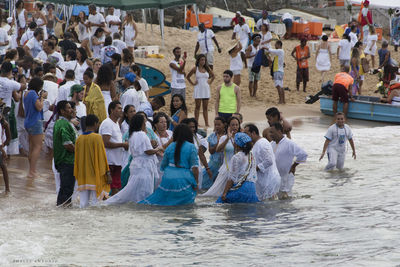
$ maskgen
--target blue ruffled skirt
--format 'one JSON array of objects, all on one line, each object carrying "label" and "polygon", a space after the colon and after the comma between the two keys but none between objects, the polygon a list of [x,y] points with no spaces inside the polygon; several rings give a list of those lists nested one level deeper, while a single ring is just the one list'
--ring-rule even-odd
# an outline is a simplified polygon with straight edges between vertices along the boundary
[{"label": "blue ruffled skirt", "polygon": [[259,202],[259,199],[257,198],[255,184],[256,183],[245,181],[239,189],[235,190],[231,190],[227,193],[226,197],[226,201],[224,202],[220,196],[216,202],[217,203],[254,203]]},{"label": "blue ruffled skirt", "polygon": [[121,173],[121,190],[126,186],[129,180],[130,174],[130,166],[132,161],[132,157],[130,154],[129,159],[127,165],[124,167]]},{"label": "blue ruffled skirt", "polygon": [[193,188],[197,186],[196,182],[192,173],[189,169],[180,168],[169,166],[165,170],[162,179],[161,183],[154,193],[139,203],[140,204],[171,206],[190,204],[194,203],[195,198],[197,193]]},{"label": "blue ruffled skirt", "polygon": [[208,164],[209,167],[213,175],[212,179],[211,180],[205,168],[203,171],[202,187],[202,189],[209,189],[213,184],[217,176],[218,176],[219,170],[222,164],[216,161],[212,161],[210,160]]}]

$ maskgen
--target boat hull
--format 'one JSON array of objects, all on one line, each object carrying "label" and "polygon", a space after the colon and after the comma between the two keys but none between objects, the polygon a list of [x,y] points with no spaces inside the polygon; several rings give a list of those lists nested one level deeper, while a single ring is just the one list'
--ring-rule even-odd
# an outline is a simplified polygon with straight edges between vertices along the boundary
[{"label": "boat hull", "polygon": [[[395,123],[400,124],[400,106],[397,106],[388,104],[380,103],[378,97],[362,96],[355,96],[355,101],[349,103],[349,107],[347,116],[350,118],[364,120],[386,122]],[[323,114],[329,115],[333,116],[333,101],[330,97],[324,96],[320,96],[320,109]],[[339,100],[338,105],[338,111],[343,111],[343,104]]]}]

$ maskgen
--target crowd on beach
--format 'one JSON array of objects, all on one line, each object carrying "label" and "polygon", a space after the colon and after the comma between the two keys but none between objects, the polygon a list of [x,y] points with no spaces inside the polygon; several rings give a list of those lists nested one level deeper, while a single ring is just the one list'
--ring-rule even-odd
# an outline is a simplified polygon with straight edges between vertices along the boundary
[{"label": "crowd on beach", "polygon": [[[256,97],[260,75],[268,66],[279,97],[279,104],[285,104],[284,69],[284,40],[274,40],[265,11],[257,24],[258,33],[252,33],[239,12],[233,20],[232,46],[227,49],[231,67],[220,74],[214,73],[214,52],[223,53],[214,32],[200,23],[195,50],[196,62],[192,69],[186,66],[187,54],[178,46],[173,49],[173,59],[169,63],[171,75],[171,99],[168,112],[164,96],[150,97],[148,82],[141,76],[141,67],[134,62],[135,41],[139,33],[132,14],[128,11],[121,22],[119,11],[108,7],[106,18],[93,4],[89,6],[89,17],[83,11],[68,24],[61,42],[54,34],[54,22],[60,20],[54,13],[54,5],[48,4],[45,16],[43,3],[36,3],[32,19],[28,17],[22,0],[16,3],[16,15],[7,19],[8,29],[0,28],[0,43],[2,116],[0,122],[3,134],[0,165],[3,171],[6,191],[10,191],[6,164],[7,154],[27,154],[29,163],[29,180],[38,176],[36,166],[42,149],[53,155],[53,168],[57,191],[57,206],[70,206],[75,192],[79,192],[80,206],[121,204],[128,202],[156,205],[180,205],[193,203],[196,196],[215,197],[219,203],[258,202],[270,199],[285,199],[291,196],[295,178],[296,167],[307,160],[307,152],[291,140],[291,125],[274,106],[265,112],[269,127],[261,131],[255,124],[242,122],[241,101],[245,94],[240,88],[242,70],[247,68],[249,97]],[[353,95],[361,93],[363,75],[369,72],[365,55],[371,55],[372,69],[383,68],[385,73],[395,73],[387,41],[378,52],[379,66],[374,63],[377,47],[377,37],[366,2],[362,20],[363,39],[357,34],[358,26],[353,21],[339,44],[337,55],[342,71],[335,76],[332,89],[334,104],[335,122],[327,131],[320,161],[327,152],[329,161],[326,170],[343,169],[348,140],[356,159],[355,147],[351,129],[345,122],[348,103]],[[306,39],[302,39],[291,54],[297,64],[296,79],[297,91],[302,83],[305,92],[309,78],[308,61],[311,55]],[[216,93],[213,132],[208,136],[198,125],[201,106],[206,128],[210,127],[208,116],[208,102],[211,96],[210,91],[216,75],[223,75],[223,83],[215,86]],[[316,68],[322,73],[321,82],[333,62],[328,36],[323,35],[317,50]],[[194,87],[194,118],[190,117],[186,103],[186,88],[188,83]],[[393,104],[400,103],[400,91],[394,89],[386,101]],[[288,30],[285,38],[291,38],[291,15],[287,14],[282,18]],[[337,111],[338,100],[344,103],[343,113]]]}]

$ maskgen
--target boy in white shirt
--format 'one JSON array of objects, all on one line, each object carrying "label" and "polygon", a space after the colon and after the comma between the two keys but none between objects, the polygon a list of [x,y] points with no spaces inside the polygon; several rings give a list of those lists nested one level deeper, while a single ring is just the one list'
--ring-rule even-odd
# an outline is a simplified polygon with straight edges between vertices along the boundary
[{"label": "boy in white shirt", "polygon": [[266,49],[270,54],[274,55],[273,64],[272,69],[273,67],[273,77],[275,86],[277,89],[279,97],[279,103],[277,104],[285,104],[285,96],[283,87],[284,67],[284,51],[282,48],[282,43],[279,39],[275,44],[275,49]]},{"label": "boy in white shirt", "polygon": [[342,170],[344,166],[345,157],[346,151],[346,141],[348,139],[353,152],[352,156],[356,160],[355,144],[354,146],[353,135],[351,129],[348,125],[344,123],[345,119],[344,113],[338,112],[336,115],[336,123],[330,126],[325,136],[326,139],[324,145],[322,153],[319,160],[322,160],[324,156],[326,151],[327,151],[329,161],[325,168],[326,172],[332,170],[336,167],[337,169]]}]

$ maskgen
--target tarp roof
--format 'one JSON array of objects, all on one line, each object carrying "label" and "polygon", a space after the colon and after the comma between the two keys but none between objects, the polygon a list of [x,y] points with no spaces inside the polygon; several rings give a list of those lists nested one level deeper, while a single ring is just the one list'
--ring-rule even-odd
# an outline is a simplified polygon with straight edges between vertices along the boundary
[{"label": "tarp roof", "polygon": [[181,5],[191,4],[195,3],[195,0],[50,0],[49,2],[67,5],[85,5],[94,4],[97,6],[102,6],[107,7],[112,6],[119,9],[125,10],[129,10],[147,8],[153,8],[162,9],[174,6]]},{"label": "tarp roof", "polygon": [[[379,8],[388,9],[392,8],[393,9],[399,7],[400,7],[400,0],[369,0],[370,4],[369,6],[372,8]],[[351,3],[354,4],[361,4],[362,0],[351,0]]]}]

